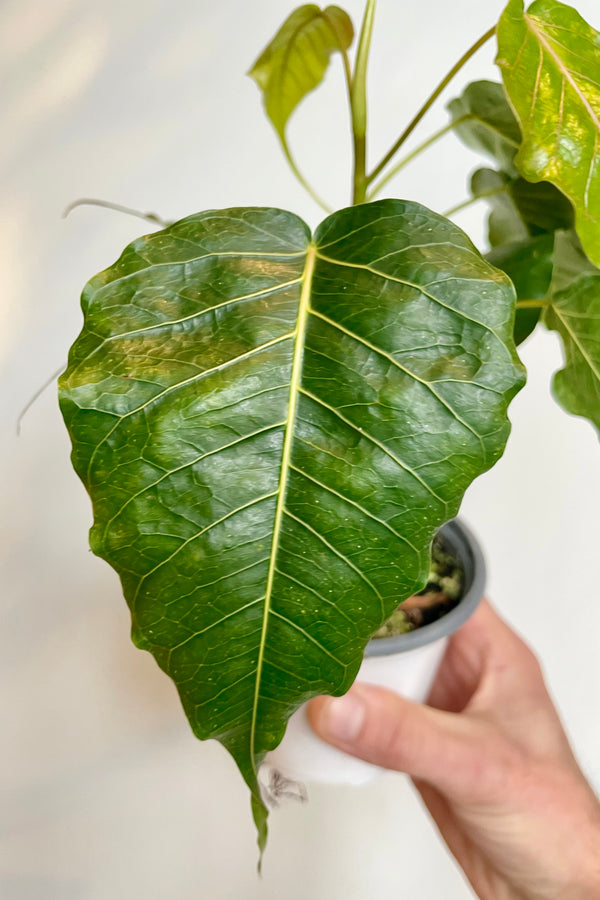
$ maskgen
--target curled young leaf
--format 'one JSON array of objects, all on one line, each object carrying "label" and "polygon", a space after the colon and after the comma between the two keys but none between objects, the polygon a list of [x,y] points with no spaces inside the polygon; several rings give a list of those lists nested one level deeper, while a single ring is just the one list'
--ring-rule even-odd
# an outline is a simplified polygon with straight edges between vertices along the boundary
[{"label": "curled young leaf", "polygon": [[345,52],[351,45],[353,38],[353,25],[347,13],[337,6],[330,6],[322,10],[316,5],[310,4],[296,8],[258,58],[248,73],[257,83],[262,92],[266,111],[280,138],[284,141],[285,130],[289,117],[300,101],[320,84],[328,67],[333,52]]},{"label": "curled young leaf", "polygon": [[253,811],[263,845],[266,838],[266,816],[256,772],[267,751],[279,744],[292,711],[313,695],[345,693],[357,673],[368,638],[403,600],[422,586],[428,573],[430,541],[437,528],[455,514],[467,485],[501,456],[509,430],[506,405],[525,380],[513,343],[514,289],[506,276],[483,259],[458,226],[415,203],[387,200],[339,211],[321,223],[313,237],[302,220],[284,210],[251,208],[203,212],[132,243],[114,265],[90,281],[83,294],[84,325],[60,382],[61,408],[73,442],[73,463],[93,499],[92,548],[118,571],[131,612],[133,637],[175,681],[195,735],[220,740],[235,759],[253,795]]},{"label": "curled young leaf", "polygon": [[532,182],[549,181],[561,190],[575,205],[577,230],[586,253],[593,262],[600,265],[600,36],[574,9],[555,0],[535,0],[525,13],[522,0],[510,0],[498,24],[498,62],[509,98],[519,118],[523,139],[514,163],[524,178]]}]

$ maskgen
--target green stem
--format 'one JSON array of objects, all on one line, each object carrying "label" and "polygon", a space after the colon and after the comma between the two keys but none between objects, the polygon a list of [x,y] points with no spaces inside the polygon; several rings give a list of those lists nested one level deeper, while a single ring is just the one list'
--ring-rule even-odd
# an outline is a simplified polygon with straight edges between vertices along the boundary
[{"label": "green stem", "polygon": [[374,170],[367,177],[367,184],[374,180],[396,154],[426,113],[449,83],[472,56],[495,34],[496,26],[490,29],[469,48],[441,81],[407,126],[398,139]]},{"label": "green stem", "polygon": [[295,161],[292,156],[286,140],[282,136],[281,140],[282,148],[286,159],[292,171],[296,178],[317,204],[327,213],[331,213],[332,209],[317,193],[307,181],[299,170]]},{"label": "green stem", "polygon": [[353,101],[352,90],[353,81],[350,60],[347,51],[343,49],[342,53],[343,65],[346,83],[351,124],[351,128],[353,139],[353,154],[354,152],[353,165],[351,196],[354,196],[354,190],[356,166],[356,160],[357,154],[354,133]]},{"label": "green stem", "polygon": [[509,189],[510,185],[508,182],[507,184],[502,186],[480,194],[478,196],[472,197],[460,203],[445,211],[442,215],[446,217],[449,217],[479,201],[505,192]]},{"label": "green stem", "polygon": [[145,213],[138,210],[104,200],[93,198],[80,198],[69,204],[65,209],[62,215],[64,219],[69,215],[71,211],[80,206],[87,205],[91,205],[113,210],[137,217],[158,225],[164,228],[173,223],[164,220],[156,214],[152,213]]},{"label": "green stem", "polygon": [[365,201],[367,184],[366,173],[366,142],[367,118],[366,78],[368,59],[374,20],[376,0],[367,0],[356,57],[354,74],[351,80],[350,93],[350,99],[352,122],[354,159],[353,178],[353,192],[352,203],[357,204]]},{"label": "green stem", "polygon": [[19,413],[16,424],[16,433],[18,437],[20,434],[22,420],[29,410],[48,387],[55,382],[58,377],[65,369],[67,365],[65,361],[57,370],[50,375],[47,379],[33,394]]},{"label": "green stem", "polygon": [[550,305],[550,301],[541,298],[539,299],[530,299],[520,300],[516,302],[516,309],[538,308],[542,308]]},{"label": "green stem", "polygon": [[410,153],[401,160],[369,191],[368,196],[369,200],[373,199],[393,177],[409,163],[445,135],[464,122],[476,117],[470,113],[462,116],[442,127],[419,145]]}]

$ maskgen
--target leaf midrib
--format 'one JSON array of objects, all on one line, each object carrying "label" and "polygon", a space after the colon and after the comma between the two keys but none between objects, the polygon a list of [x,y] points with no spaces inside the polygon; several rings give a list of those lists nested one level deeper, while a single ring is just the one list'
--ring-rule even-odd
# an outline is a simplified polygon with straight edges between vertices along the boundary
[{"label": "leaf midrib", "polygon": [[259,650],[257,662],[250,734],[250,756],[256,775],[255,746],[257,715],[267,633],[270,615],[273,584],[275,576],[281,524],[285,510],[285,499],[290,468],[294,426],[298,402],[306,329],[310,304],[310,297],[316,257],[316,246],[311,242],[308,247],[302,282],[295,332],[294,352],[290,380],[290,388],[287,417],[283,444],[272,541],[264,602],[263,618]]},{"label": "leaf midrib", "polygon": [[545,37],[541,28],[536,27],[536,21],[534,17],[525,14],[524,19],[528,28],[552,59],[559,70],[562,76],[570,85],[580,101],[584,105],[595,125],[596,131],[600,132],[600,122],[594,110],[572,76],[570,71],[562,61],[561,58],[552,46],[548,38]]},{"label": "leaf midrib", "polygon": [[[284,95],[284,82],[287,75],[292,73],[297,85],[302,88],[290,62],[293,51],[297,53],[297,44],[303,31],[308,32],[309,28],[319,19],[323,20],[329,28],[338,44],[331,52],[337,49],[341,51],[337,32],[329,19],[325,14],[326,10],[318,10],[318,13],[311,18],[300,22],[293,32],[286,45],[278,73],[276,86],[277,90],[276,101],[280,115],[285,104],[283,99]],[[283,120],[281,126],[277,125],[276,128],[281,138],[284,139],[287,123],[294,110],[293,108],[287,115],[283,114]]]}]

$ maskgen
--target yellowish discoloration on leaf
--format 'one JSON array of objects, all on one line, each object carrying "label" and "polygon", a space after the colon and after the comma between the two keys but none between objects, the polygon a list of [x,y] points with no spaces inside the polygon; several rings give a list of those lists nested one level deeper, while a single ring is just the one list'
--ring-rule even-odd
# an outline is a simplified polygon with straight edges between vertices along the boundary
[{"label": "yellowish discoloration on leaf", "polygon": [[554,0],[536,0],[525,13],[522,0],[511,0],[500,20],[498,28],[498,61],[507,92],[519,118],[523,134],[523,142],[514,162],[524,177],[533,182],[547,180],[557,186],[573,203],[576,213],[576,227],[587,255],[600,265],[600,45],[598,33],[572,8]]}]

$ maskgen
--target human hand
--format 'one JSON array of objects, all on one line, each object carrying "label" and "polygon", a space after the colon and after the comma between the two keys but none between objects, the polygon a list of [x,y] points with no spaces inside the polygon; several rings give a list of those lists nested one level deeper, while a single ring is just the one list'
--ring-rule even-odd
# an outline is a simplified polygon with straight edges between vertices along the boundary
[{"label": "human hand", "polygon": [[310,703],[307,716],[316,733],[324,740],[349,753],[380,766],[410,774],[440,832],[480,898],[496,900],[600,900],[600,805],[577,765],[557,713],[547,691],[539,665],[533,653],[484,600],[472,617],[452,636],[426,706],[416,704],[382,688],[360,683],[341,698],[320,697]]}]

